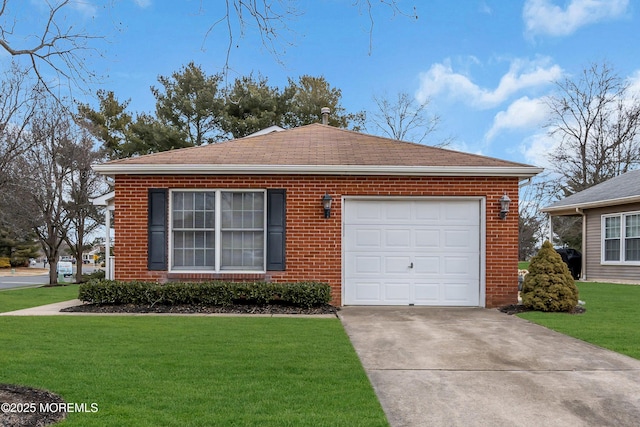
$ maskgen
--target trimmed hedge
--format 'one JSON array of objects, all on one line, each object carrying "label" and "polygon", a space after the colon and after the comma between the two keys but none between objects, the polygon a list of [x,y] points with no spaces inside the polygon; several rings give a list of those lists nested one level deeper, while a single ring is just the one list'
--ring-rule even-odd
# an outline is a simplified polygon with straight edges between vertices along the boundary
[{"label": "trimmed hedge", "polygon": [[144,305],[202,305],[225,306],[236,304],[254,304],[258,305],[275,304],[289,305],[309,308],[310,307],[328,304],[331,299],[329,284],[314,282],[278,283],[254,282],[227,282],[223,281],[201,282],[174,282],[163,284],[152,282],[133,281],[127,282],[104,280],[93,280],[79,286],[79,299],[87,303],[110,305],[137,304]]}]

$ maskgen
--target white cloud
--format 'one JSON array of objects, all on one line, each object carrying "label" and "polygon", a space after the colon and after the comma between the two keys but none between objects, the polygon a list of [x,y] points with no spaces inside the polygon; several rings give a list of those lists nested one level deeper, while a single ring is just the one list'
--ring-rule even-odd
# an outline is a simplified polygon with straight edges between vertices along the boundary
[{"label": "white cloud", "polygon": [[141,8],[145,8],[150,6],[151,4],[151,0],[133,0],[136,5]]},{"label": "white cloud", "polygon": [[627,82],[629,85],[629,93],[634,96],[640,97],[640,70],[636,70],[629,78],[628,76]]},{"label": "white cloud", "polygon": [[501,111],[496,114],[491,128],[486,134],[484,139],[488,141],[494,138],[496,134],[503,130],[516,129],[529,129],[539,127],[543,122],[547,116],[548,112],[547,107],[541,99],[532,99],[525,96],[516,100],[508,107],[506,111]]},{"label": "white cloud", "polygon": [[549,153],[553,152],[560,142],[559,140],[555,139],[547,132],[539,132],[525,139],[520,147],[522,153],[526,159],[526,163],[547,169],[548,171],[551,167],[548,157]]},{"label": "white cloud", "polygon": [[493,10],[492,9],[486,2],[482,1],[479,6],[479,11],[484,14],[491,15],[493,14]]},{"label": "white cloud", "polygon": [[497,106],[519,91],[548,84],[562,76],[562,69],[556,64],[551,65],[549,59],[544,58],[532,61],[524,59],[517,59],[512,61],[508,72],[502,76],[498,85],[495,89],[482,88],[465,75],[454,72],[449,60],[434,65],[426,72],[420,74],[420,86],[415,98],[422,102],[436,95],[446,93],[450,98],[459,99],[477,108],[485,109]]},{"label": "white cloud", "polygon": [[629,0],[572,0],[564,7],[555,4],[550,0],[527,0],[524,5],[523,16],[527,34],[532,35],[540,34],[554,36],[565,36],[571,34],[581,27],[595,22],[620,16],[625,12],[629,4]]},{"label": "white cloud", "polygon": [[96,5],[89,1],[79,1],[75,2],[71,2],[70,7],[74,9],[78,12],[82,14],[86,18],[94,17],[98,14],[98,9]]}]

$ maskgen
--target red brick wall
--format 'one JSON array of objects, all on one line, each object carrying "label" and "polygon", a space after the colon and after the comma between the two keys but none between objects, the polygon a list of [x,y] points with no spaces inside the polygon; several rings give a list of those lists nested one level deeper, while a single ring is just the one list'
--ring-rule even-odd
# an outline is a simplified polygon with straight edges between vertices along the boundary
[{"label": "red brick wall", "polygon": [[[486,307],[496,307],[517,302],[518,220],[518,178],[464,177],[396,177],[374,176],[312,176],[302,175],[280,176],[140,176],[118,175],[115,184],[115,252],[116,258],[115,275],[118,280],[156,280],[162,282],[167,280],[224,278],[229,279],[264,279],[265,275],[240,275],[180,274],[147,270],[147,188],[210,188],[214,189],[249,188],[287,188],[286,271],[267,272],[266,278],[275,281],[317,280],[329,283],[332,288],[332,304],[341,305],[341,250],[342,196],[366,195],[387,196],[486,196]],[[512,201],[511,214],[504,221],[499,219],[499,198],[506,192]],[[320,200],[327,191],[333,198],[331,218],[325,220]]]}]

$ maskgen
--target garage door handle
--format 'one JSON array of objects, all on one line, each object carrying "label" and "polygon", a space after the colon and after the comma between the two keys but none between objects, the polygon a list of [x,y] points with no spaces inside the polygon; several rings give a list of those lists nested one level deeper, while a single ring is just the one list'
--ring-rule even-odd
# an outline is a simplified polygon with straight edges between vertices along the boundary
[{"label": "garage door handle", "polygon": [[409,268],[411,268],[412,270],[413,266],[413,262],[411,262],[411,265],[410,263]]}]

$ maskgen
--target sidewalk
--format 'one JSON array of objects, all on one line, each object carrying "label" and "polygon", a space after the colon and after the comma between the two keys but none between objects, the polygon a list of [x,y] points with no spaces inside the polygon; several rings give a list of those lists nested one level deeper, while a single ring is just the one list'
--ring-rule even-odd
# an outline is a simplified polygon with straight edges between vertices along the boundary
[{"label": "sidewalk", "polygon": [[84,304],[78,298],[73,300],[65,301],[41,306],[29,308],[8,312],[0,313],[0,316],[36,316],[59,315],[63,315],[68,314],[72,315],[77,314],[85,314],[83,313],[70,313],[60,312],[61,309]]}]

